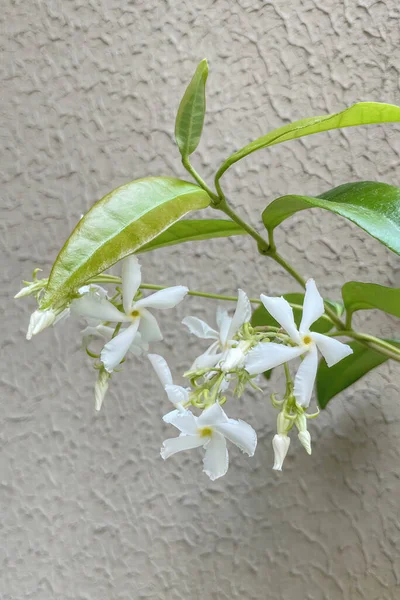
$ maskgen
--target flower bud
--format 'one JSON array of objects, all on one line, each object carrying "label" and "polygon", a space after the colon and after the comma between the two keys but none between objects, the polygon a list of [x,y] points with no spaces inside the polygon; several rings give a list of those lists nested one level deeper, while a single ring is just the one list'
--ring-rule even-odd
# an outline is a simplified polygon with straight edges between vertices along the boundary
[{"label": "flower bud", "polygon": [[286,435],[276,434],[273,439],[272,443],[274,452],[274,462],[273,469],[281,471],[283,463],[289,448],[290,442],[290,438]]},{"label": "flower bud", "polygon": [[95,407],[97,411],[100,411],[104,399],[108,389],[109,384],[110,374],[103,369],[101,369],[99,373],[98,378],[95,385]]},{"label": "flower bud", "polygon": [[288,431],[292,428],[293,424],[293,420],[287,417],[285,412],[281,411],[278,415],[277,420],[277,430],[278,434],[286,435]]},{"label": "flower bud", "polygon": [[52,308],[47,310],[36,310],[31,316],[26,337],[27,341],[31,339],[33,335],[35,335],[39,333],[46,328],[54,323],[56,316],[56,314]]},{"label": "flower bud", "polygon": [[304,431],[300,431],[298,435],[299,440],[302,445],[305,449],[308,454],[311,455],[312,451],[311,446],[311,437],[308,431]]}]

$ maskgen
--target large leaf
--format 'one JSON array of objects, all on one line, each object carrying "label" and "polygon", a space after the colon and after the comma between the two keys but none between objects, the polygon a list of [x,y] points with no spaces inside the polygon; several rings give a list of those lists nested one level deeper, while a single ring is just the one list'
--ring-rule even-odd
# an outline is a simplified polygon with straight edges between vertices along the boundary
[{"label": "large leaf", "polygon": [[363,229],[398,254],[400,254],[400,188],[383,183],[369,182],[360,182],[341,185],[317,197],[291,195],[280,197],[269,204],[262,214],[264,224],[267,230],[271,231],[284,220],[297,212],[310,208],[318,207],[345,217]]},{"label": "large leaf", "polygon": [[179,107],[176,119],[175,128],[175,136],[177,144],[181,154],[184,159],[194,152],[199,143],[203,127],[206,107],[205,89],[208,72],[208,64],[205,58],[199,64],[193,77],[186,90]]},{"label": "large leaf", "polygon": [[[339,393],[345,389],[376,367],[385,362],[388,358],[382,354],[361,344],[360,342],[354,341],[349,343],[354,353],[348,356],[332,367],[329,368],[324,360],[321,360],[318,369],[316,383],[317,395],[318,403],[321,408],[325,408],[330,400]],[[400,341],[396,340],[385,340],[396,346],[400,348]]]},{"label": "large leaf", "polygon": [[217,181],[229,167],[239,160],[260,149],[294,139],[339,128],[371,124],[400,121],[400,107],[389,104],[370,102],[360,102],[338,113],[308,118],[297,121],[277,129],[257,139],[236,152],[223,163],[216,174]]},{"label": "large leaf", "polygon": [[134,252],[154,238],[183,216],[191,211],[207,207],[210,201],[208,194],[196,185],[174,178],[155,177],[137,180],[122,186],[113,191],[96,203],[80,221],[61,250],[53,266],[41,308],[60,303],[68,297],[90,278],[104,271],[121,259]]},{"label": "large leaf", "polygon": [[352,313],[359,310],[378,309],[395,316],[400,317],[400,288],[390,288],[376,284],[357,282],[347,282],[342,288],[342,295],[345,306],[348,313]]},{"label": "large leaf", "polygon": [[[253,326],[270,326],[281,327],[277,322],[261,304],[257,309],[253,312],[251,322]],[[297,305],[297,307],[293,307],[293,312],[295,320],[297,326],[299,326],[302,318],[302,308],[304,300],[304,294],[300,293],[290,293],[282,295],[289,303]],[[311,326],[311,330],[321,333],[325,333],[331,330],[334,325],[327,317],[321,317]],[[328,301],[331,307],[340,316],[342,312],[342,306]]]},{"label": "large leaf", "polygon": [[215,219],[211,220],[207,219],[201,220],[186,220],[175,223],[165,231],[151,241],[140,248],[136,253],[141,253],[186,242],[203,240],[238,235],[245,235],[248,233],[238,225],[232,221]]}]

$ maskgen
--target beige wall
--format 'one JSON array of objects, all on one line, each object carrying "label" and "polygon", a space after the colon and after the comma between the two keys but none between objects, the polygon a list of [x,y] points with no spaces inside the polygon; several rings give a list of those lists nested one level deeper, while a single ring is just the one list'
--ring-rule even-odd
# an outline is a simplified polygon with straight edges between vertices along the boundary
[{"label": "beige wall", "polygon": [[[1,244],[3,255],[1,375],[2,398],[0,479],[1,485],[0,599],[5,600],[40,599],[125,600],[129,599],[386,600],[400,597],[400,551],[400,440],[399,367],[385,364],[335,400],[311,427],[315,451],[310,459],[294,440],[283,474],[271,471],[274,418],[267,395],[247,396],[240,406],[232,402],[230,414],[247,418],[257,429],[260,443],[253,460],[232,449],[229,475],[213,484],[201,472],[200,454],[181,455],[164,464],[159,457],[160,442],[170,434],[159,418],[169,407],[146,361],[131,363],[113,385],[103,411],[95,415],[93,396],[94,372],[79,350],[79,326],[71,321],[26,343],[24,337],[33,301],[12,302],[12,297],[36,265],[48,269],[80,214],[111,189],[131,179],[150,174],[184,175],[173,140],[174,118],[179,99],[199,59],[208,57],[211,66],[205,134],[194,161],[206,178],[230,152],[272,128],[301,117],[339,110],[360,99],[399,103],[399,10],[397,1],[263,0],[72,0],[2,0],[2,199]],[[286,192],[315,194],[346,181],[373,179],[395,184],[400,155],[399,126],[383,126],[320,135],[258,153],[233,168],[223,181],[234,203],[257,228],[265,203]],[[323,292],[336,299],[346,278],[399,285],[399,260],[377,242],[337,217],[315,211],[298,215],[281,227],[276,239],[304,276],[315,276]],[[233,295],[239,285],[251,294],[291,291],[297,289],[280,268],[257,255],[250,240],[235,239],[168,249],[143,258],[146,281],[184,285]],[[167,356],[178,374],[200,350],[178,322],[187,313],[213,319],[216,304],[191,298],[162,320],[166,342],[154,348]],[[398,323],[372,312],[358,317],[372,332],[393,335]],[[282,382],[276,373],[270,387],[278,390]]]}]

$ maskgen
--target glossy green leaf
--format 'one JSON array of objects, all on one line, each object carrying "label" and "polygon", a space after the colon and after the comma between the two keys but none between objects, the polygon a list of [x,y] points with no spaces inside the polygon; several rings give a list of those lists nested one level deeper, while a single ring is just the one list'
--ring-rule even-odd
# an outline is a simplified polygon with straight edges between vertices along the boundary
[{"label": "glossy green leaf", "polygon": [[173,178],[152,177],[133,181],[116,189],[97,202],[80,221],[61,250],[52,268],[45,296],[42,301],[41,308],[60,303],[66,299],[90,278],[104,271],[121,259],[134,252],[154,238],[183,216],[191,211],[207,207],[210,202],[208,194],[197,185]]},{"label": "glossy green leaf", "polygon": [[[251,322],[253,326],[273,326],[278,327],[280,326],[264,307],[262,304],[253,313]],[[282,295],[290,304],[294,305],[293,310],[296,325],[299,326],[302,318],[302,308],[304,300],[304,294],[300,293],[290,293]],[[321,333],[325,333],[331,330],[334,325],[327,317],[321,317],[311,326],[311,330]],[[342,305],[328,301],[331,307],[340,316],[343,310]]]},{"label": "glossy green leaf", "polygon": [[352,313],[359,310],[378,309],[395,316],[400,317],[400,288],[390,288],[376,284],[357,282],[347,282],[342,289],[343,300],[348,313]]},{"label": "glossy green leaf", "polygon": [[284,220],[297,212],[310,208],[321,208],[342,216],[356,224],[396,253],[400,255],[400,188],[383,183],[369,182],[361,182],[341,185],[317,197],[291,195],[280,197],[269,204],[262,214],[264,224],[267,230],[271,231]]},{"label": "glossy green leaf", "polygon": [[183,158],[186,158],[195,151],[199,143],[203,127],[206,107],[205,89],[208,72],[208,64],[205,58],[199,64],[193,77],[186,90],[179,107],[175,124],[175,136],[178,147]]},{"label": "glossy green leaf", "polygon": [[360,102],[338,113],[308,118],[297,121],[277,129],[257,139],[236,152],[223,163],[217,172],[216,179],[219,179],[228,168],[238,161],[252,153],[260,149],[280,143],[317,133],[335,129],[362,125],[392,122],[400,122],[400,107],[389,104],[370,102]]},{"label": "glossy green leaf", "polygon": [[[320,361],[317,374],[316,385],[318,403],[321,408],[325,408],[330,400],[339,393],[351,385],[371,370],[388,360],[386,356],[361,344],[360,342],[352,341],[349,344],[353,350],[353,354],[345,358],[329,369],[324,360]],[[396,346],[400,348],[400,341],[396,340],[385,340]]]},{"label": "glossy green leaf", "polygon": [[245,235],[248,233],[234,222],[228,220],[210,219],[202,220],[186,220],[175,223],[165,231],[151,241],[140,248],[136,253],[141,253],[170,246],[187,242],[240,235]]}]

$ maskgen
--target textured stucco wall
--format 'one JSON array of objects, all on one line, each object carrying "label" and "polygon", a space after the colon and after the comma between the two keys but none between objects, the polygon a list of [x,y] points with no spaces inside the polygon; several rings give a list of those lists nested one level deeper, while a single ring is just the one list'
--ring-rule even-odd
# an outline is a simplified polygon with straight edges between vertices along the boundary
[{"label": "textured stucco wall", "polygon": [[[106,192],[128,180],[148,174],[184,174],[172,137],[176,106],[198,60],[208,56],[211,67],[205,135],[194,161],[206,178],[231,151],[272,128],[300,117],[339,110],[357,100],[399,102],[399,8],[397,0],[238,0],[31,0],[3,0],[0,18],[2,39],[1,179],[2,189],[1,383],[0,528],[0,600],[46,599],[119,600],[128,599],[387,600],[400,596],[400,414],[398,365],[384,365],[341,396],[311,426],[315,452],[310,459],[294,440],[282,475],[271,471],[274,416],[266,397],[253,396],[229,409],[232,416],[243,416],[258,429],[259,445],[253,460],[233,450],[229,475],[213,484],[201,473],[200,454],[181,455],[163,464],[158,449],[167,432],[159,417],[169,408],[147,363],[132,363],[112,386],[103,411],[95,415],[92,389],[94,375],[79,351],[77,323],[47,331],[29,343],[24,338],[33,302],[10,299],[36,265],[48,270],[60,246],[83,211]],[[257,228],[262,207],[273,198],[286,192],[317,193],[345,181],[372,179],[395,183],[400,156],[399,127],[383,126],[320,135],[258,153],[233,168],[223,181],[233,202]],[[276,235],[286,254],[305,276],[314,275],[324,293],[337,298],[344,278],[399,285],[399,260],[381,245],[339,218],[313,211],[293,217]],[[233,294],[239,285],[251,294],[289,291],[297,289],[280,268],[257,255],[250,240],[236,239],[169,249],[143,258],[145,279],[158,283],[184,283],[192,287]],[[167,343],[157,347],[180,373],[199,350],[175,320],[189,313],[213,319],[215,303],[189,298],[170,319],[161,319]],[[376,312],[357,317],[373,332],[393,335],[398,324]],[[276,373],[271,384],[277,389],[282,382]]]}]

